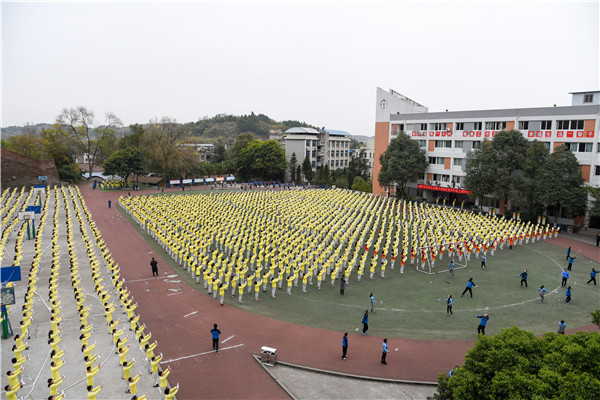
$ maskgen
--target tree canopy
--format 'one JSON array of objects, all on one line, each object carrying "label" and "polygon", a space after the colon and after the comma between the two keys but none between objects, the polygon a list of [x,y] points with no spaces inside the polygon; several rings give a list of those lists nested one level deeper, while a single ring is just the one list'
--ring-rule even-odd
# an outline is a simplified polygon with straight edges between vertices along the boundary
[{"label": "tree canopy", "polygon": [[129,176],[132,174],[141,175],[144,171],[144,159],[141,150],[137,148],[127,148],[127,149],[116,151],[104,162],[104,170],[107,175],[119,175],[123,180],[127,181]]},{"label": "tree canopy", "polygon": [[245,148],[241,150],[239,157],[239,178],[243,180],[251,179],[268,180],[283,180],[285,177],[286,166],[287,164],[284,151],[280,144],[275,140],[264,141],[254,140],[249,143]]},{"label": "tree canopy", "polygon": [[541,338],[516,327],[510,327],[493,336],[480,336],[478,341],[466,356],[464,365],[454,370],[452,379],[442,373],[438,379],[438,391],[433,398],[437,400],[454,399],[476,400],[481,399],[595,399],[600,398],[600,335],[595,332],[577,332],[572,335],[562,335],[555,333],[547,333]]},{"label": "tree canopy", "polygon": [[378,177],[379,184],[387,188],[394,184],[398,187],[397,196],[401,197],[405,197],[406,185],[410,180],[414,180],[424,173],[428,165],[425,150],[421,149],[418,142],[410,139],[410,137],[401,131],[397,137],[390,142],[388,148],[380,157],[381,168]]}]

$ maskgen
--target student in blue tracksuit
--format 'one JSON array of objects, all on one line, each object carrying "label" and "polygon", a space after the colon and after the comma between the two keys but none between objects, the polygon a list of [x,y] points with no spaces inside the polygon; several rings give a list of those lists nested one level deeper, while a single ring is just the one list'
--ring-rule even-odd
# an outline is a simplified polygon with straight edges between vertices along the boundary
[{"label": "student in blue tracksuit", "polygon": [[478,335],[480,333],[484,335],[485,335],[485,329],[488,319],[489,321],[489,316],[486,312],[486,314],[478,316],[476,316],[476,318],[480,318],[480,323],[478,326],[477,331]]},{"label": "student in blue tracksuit", "polygon": [[386,358],[388,351],[387,337],[383,339],[382,352],[381,363],[387,365]]},{"label": "student in blue tracksuit", "polygon": [[571,252],[571,246],[569,246],[568,250],[567,248],[566,260],[568,260],[570,256]]},{"label": "student in blue tracksuit", "polygon": [[568,304],[570,303],[571,299],[571,286],[568,286],[567,290],[566,288],[566,296],[565,303]]},{"label": "student in blue tracksuit", "polygon": [[567,282],[569,278],[569,273],[567,269],[565,268],[561,274],[562,279],[561,284],[562,287],[566,287],[567,286]]},{"label": "student in blue tracksuit", "polygon": [[366,310],[362,320],[363,328],[363,330],[362,335],[366,335],[366,333],[369,328],[368,324],[369,316],[369,312],[370,311]]},{"label": "student in blue tracksuit", "polygon": [[217,324],[214,324],[214,326],[212,330],[210,331],[212,336],[212,340],[213,348],[217,352],[218,352],[219,342],[219,336],[221,333],[221,331],[217,328]]},{"label": "student in blue tracksuit", "polygon": [[587,282],[588,285],[591,282],[593,282],[595,286],[597,284],[596,281],[596,272],[598,272],[594,269],[596,268],[592,268],[592,270],[590,274],[590,278]]},{"label": "student in blue tracksuit", "polygon": [[448,295],[448,297],[446,301],[447,303],[447,315],[448,315],[452,316],[453,314],[452,312],[453,300],[451,295]]},{"label": "student in blue tracksuit", "polygon": [[527,288],[527,281],[528,273],[526,269],[520,274],[521,280],[521,287],[522,287],[524,283]]},{"label": "student in blue tracksuit", "polygon": [[568,260],[568,264],[567,268],[569,272],[570,271],[572,270],[572,266],[575,258],[576,259],[577,258],[573,256],[569,256]]},{"label": "student in blue tracksuit", "polygon": [[341,358],[343,359],[347,359],[346,358],[348,347],[348,334],[346,331],[342,339],[342,349],[343,353]]},{"label": "student in blue tracksuit", "polygon": [[472,288],[474,286],[478,286],[473,282],[473,278],[470,278],[469,281],[468,281],[465,289],[461,295],[462,298],[467,291],[470,293],[470,297],[472,298],[473,297]]}]

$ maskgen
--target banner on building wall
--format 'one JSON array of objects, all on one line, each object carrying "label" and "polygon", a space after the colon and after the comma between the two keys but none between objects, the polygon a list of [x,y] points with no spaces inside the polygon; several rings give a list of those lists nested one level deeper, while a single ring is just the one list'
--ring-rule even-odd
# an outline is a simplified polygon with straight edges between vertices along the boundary
[{"label": "banner on building wall", "polygon": [[178,185],[180,184],[180,180],[178,179],[176,180],[171,180],[168,182],[172,185]]},{"label": "banner on building wall", "polygon": [[467,190],[456,188],[444,187],[432,185],[431,185],[420,184],[416,186],[420,189],[430,190],[435,191],[439,191],[453,193],[465,194],[469,194],[472,192]]}]

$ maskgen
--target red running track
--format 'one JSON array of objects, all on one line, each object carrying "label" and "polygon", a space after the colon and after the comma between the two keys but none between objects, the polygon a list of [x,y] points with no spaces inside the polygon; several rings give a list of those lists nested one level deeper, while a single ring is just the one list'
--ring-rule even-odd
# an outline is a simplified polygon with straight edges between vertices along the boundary
[{"label": "red running track", "polygon": [[[465,354],[475,341],[436,341],[397,339],[389,339],[390,347],[400,351],[390,353],[387,366],[380,364],[381,338],[354,334],[349,334],[349,350],[347,360],[341,360],[341,332],[297,325],[245,312],[230,306],[220,307],[218,302],[203,293],[191,288],[177,278],[163,278],[172,273],[165,262],[121,215],[118,210],[107,206],[108,199],[116,206],[119,194],[125,196],[126,192],[105,192],[94,190],[87,184],[79,187],[99,229],[113,256],[120,266],[122,275],[135,300],[139,304],[138,311],[164,357],[163,368],[170,364],[172,371],[169,379],[172,384],[180,383],[179,399],[215,398],[222,399],[281,399],[289,397],[270,376],[266,374],[251,356],[259,353],[262,345],[277,348],[279,360],[295,364],[336,372],[390,379],[436,382],[439,373],[444,373],[464,361]],[[572,245],[582,249],[579,253],[597,261],[600,257],[596,247],[564,238],[557,238],[555,244],[566,247]],[[222,341],[219,353],[213,353],[210,333],[213,323],[218,323]],[[152,256],[158,260],[161,279],[153,279],[149,263]],[[134,191],[134,195],[156,193],[152,190]],[[595,329],[592,324],[582,329]]]}]

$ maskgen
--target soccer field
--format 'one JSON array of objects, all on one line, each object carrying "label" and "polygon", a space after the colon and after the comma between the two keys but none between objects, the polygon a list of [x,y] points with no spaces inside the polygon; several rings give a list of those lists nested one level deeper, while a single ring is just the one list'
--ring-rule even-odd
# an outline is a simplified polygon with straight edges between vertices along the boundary
[{"label": "soccer field", "polygon": [[[590,312],[600,307],[600,287],[586,285],[591,268],[598,264],[577,253],[577,248],[573,248],[576,258],[569,283],[572,287],[572,303],[565,304],[565,289],[560,287],[562,269],[566,266],[564,249],[554,245],[552,239],[527,245],[515,245],[513,249],[496,250],[494,257],[488,252],[487,269],[480,269],[480,260],[472,256],[470,262],[456,260],[455,278],[449,279],[446,267],[449,261],[447,254],[436,262],[437,274],[428,275],[417,271],[408,260],[403,275],[399,271],[399,264],[394,271],[388,266],[385,279],[376,273],[372,281],[366,273],[359,283],[353,275],[347,285],[344,297],[339,294],[339,278],[332,287],[330,278],[323,282],[321,290],[317,289],[316,279],[303,294],[301,279],[290,295],[286,294],[285,283],[274,299],[270,297],[270,284],[266,293],[261,293],[259,302],[254,300],[254,295],[245,295],[242,305],[228,292],[225,299],[225,304],[258,314],[299,324],[340,331],[355,331],[360,329],[363,312],[370,307],[369,296],[372,291],[377,301],[376,312],[369,320],[369,335],[432,340],[466,340],[475,338],[478,321],[475,316],[488,312],[490,316],[486,334],[493,334],[512,324],[539,334],[556,330],[559,320],[564,319],[569,329],[591,323]],[[170,260],[171,268],[193,287],[205,293],[202,284],[196,284],[195,280],[169,257],[163,249],[134,223],[127,214],[123,213],[136,228],[166,260]],[[471,276],[477,287],[473,288],[474,297],[459,297]],[[454,297],[453,317],[447,316],[445,300],[450,293]],[[539,303],[537,288],[543,284],[550,291],[543,304]],[[519,274],[526,268],[529,273],[529,288],[521,287]]]}]

